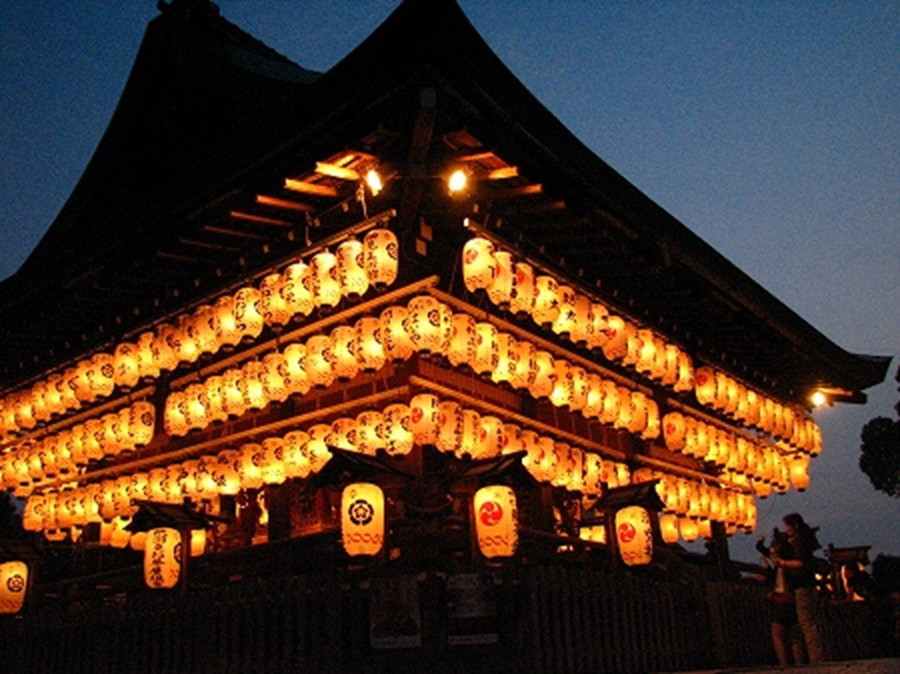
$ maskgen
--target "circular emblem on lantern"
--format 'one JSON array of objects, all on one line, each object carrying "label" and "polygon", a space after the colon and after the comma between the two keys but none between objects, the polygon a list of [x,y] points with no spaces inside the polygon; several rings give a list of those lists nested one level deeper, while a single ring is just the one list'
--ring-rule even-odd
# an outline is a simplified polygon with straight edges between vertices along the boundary
[{"label": "circular emblem on lantern", "polygon": [[16,574],[9,577],[7,581],[7,588],[10,592],[14,592],[18,593],[23,591],[25,587],[25,580],[23,576],[19,574]]},{"label": "circular emblem on lantern", "polygon": [[350,504],[348,508],[348,515],[352,523],[358,525],[365,525],[372,521],[374,514],[374,508],[369,502],[363,499],[357,499]]},{"label": "circular emblem on lantern", "polygon": [[623,522],[618,529],[619,540],[626,543],[633,541],[636,535],[636,530],[633,524],[629,522]]},{"label": "circular emblem on lantern", "polygon": [[487,526],[493,526],[499,523],[503,517],[503,510],[500,504],[495,501],[486,501],[479,507],[479,518],[482,523]]}]

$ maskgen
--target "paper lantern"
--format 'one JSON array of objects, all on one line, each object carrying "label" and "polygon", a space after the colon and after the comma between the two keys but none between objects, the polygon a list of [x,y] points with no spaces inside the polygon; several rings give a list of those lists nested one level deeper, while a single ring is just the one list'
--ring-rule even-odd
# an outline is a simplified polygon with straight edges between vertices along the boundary
[{"label": "paper lantern", "polygon": [[559,315],[559,287],[557,282],[554,278],[544,275],[538,275],[535,281],[535,294],[532,312],[532,316],[535,322],[545,328],[553,326]]},{"label": "paper lantern", "polygon": [[412,450],[414,442],[414,435],[412,429],[412,414],[410,406],[403,404],[393,404],[386,407],[383,411],[383,431],[385,448],[388,453],[395,456],[408,454]]},{"label": "paper lantern", "polygon": [[497,266],[494,255],[494,244],[488,240],[480,237],[476,237],[466,242],[463,249],[463,278],[466,289],[471,292],[481,289],[487,290],[492,284],[497,272]]},{"label": "paper lantern", "polygon": [[620,557],[627,566],[645,565],[652,561],[653,552],[652,527],[649,512],[643,507],[634,505],[619,509],[615,515],[615,528]]},{"label": "paper lantern", "polygon": [[230,348],[235,346],[241,341],[242,331],[238,328],[235,313],[235,300],[230,294],[217,299],[213,306],[212,319],[212,328],[219,348]]},{"label": "paper lantern", "polygon": [[186,395],[184,391],[174,391],[168,395],[165,402],[164,415],[164,427],[167,434],[173,436],[179,436],[186,435],[189,430],[188,422],[186,412]]},{"label": "paper lantern", "polygon": [[358,451],[363,454],[374,456],[379,449],[384,449],[386,446],[384,435],[384,415],[380,412],[372,410],[367,410],[356,416],[356,433],[355,444]]},{"label": "paper lantern", "polygon": [[215,462],[212,467],[213,479],[216,485],[216,490],[219,494],[228,495],[235,495],[239,493],[241,486],[239,470],[241,455],[239,451],[232,449],[226,449],[218,453],[215,458]]},{"label": "paper lantern", "polygon": [[602,481],[603,461],[600,455],[589,452],[584,452],[583,457],[583,489],[585,494],[591,496],[600,496],[602,493]]},{"label": "paper lantern", "polygon": [[607,320],[607,327],[606,331],[607,339],[602,348],[605,357],[609,360],[617,361],[625,358],[628,352],[628,344],[636,330],[635,326],[621,317],[616,315],[610,315]]},{"label": "paper lantern", "polygon": [[524,444],[522,436],[523,431],[521,427],[516,424],[504,424],[502,428],[501,443],[501,454],[513,454],[524,450]]},{"label": "paper lantern", "polygon": [[291,320],[293,313],[284,297],[284,279],[281,273],[272,273],[265,276],[262,280],[259,288],[261,296],[259,307],[265,323],[270,326],[283,326]]},{"label": "paper lantern", "polygon": [[234,296],[234,311],[235,325],[241,341],[250,342],[256,339],[262,331],[265,323],[260,310],[262,299],[261,293],[255,288],[249,286],[239,289]]},{"label": "paper lantern", "polygon": [[264,394],[267,400],[274,402],[283,402],[291,392],[285,380],[285,375],[287,371],[287,363],[284,355],[276,351],[268,354],[262,359],[263,373],[262,378],[262,382]]},{"label": "paper lantern", "polygon": [[597,302],[593,302],[591,306],[590,317],[590,326],[588,330],[588,335],[587,346],[592,349],[601,348],[605,344],[609,337],[608,332],[608,325],[609,313],[607,308],[604,304]]},{"label": "paper lantern", "polygon": [[523,339],[515,341],[515,368],[510,372],[509,379],[509,383],[513,389],[527,389],[533,384],[536,373],[535,369],[536,367],[535,358],[537,350],[534,344],[529,341]]},{"label": "paper lantern", "polygon": [[586,377],[586,397],[581,412],[584,417],[589,419],[599,417],[602,410],[603,402],[603,381],[601,377],[595,373],[588,373]]},{"label": "paper lantern", "polygon": [[29,572],[28,567],[23,561],[15,560],[0,563],[0,614],[10,615],[18,613],[24,605],[28,584]]},{"label": "paper lantern", "polygon": [[315,297],[313,293],[310,266],[303,262],[297,262],[288,266],[283,273],[281,291],[288,310],[292,315],[307,316],[315,309]]},{"label": "paper lantern", "polygon": [[378,318],[372,317],[362,317],[354,324],[356,347],[356,355],[359,366],[365,371],[370,372],[379,370],[384,366],[386,359],[384,348],[380,340],[380,322]]},{"label": "paper lantern", "polygon": [[285,370],[280,373],[290,394],[304,394],[309,391],[312,384],[307,371],[307,350],[306,345],[296,342],[289,345],[284,349],[283,353],[285,364]]},{"label": "paper lantern", "polygon": [[102,397],[106,397],[112,394],[115,388],[115,362],[112,355],[105,353],[97,353],[91,359],[88,371],[88,376],[93,398]]},{"label": "paper lantern", "polygon": [[798,455],[789,460],[789,469],[790,481],[794,488],[801,492],[806,490],[810,483],[810,477],[808,472],[809,464],[809,456]]},{"label": "paper lantern", "polygon": [[659,516],[659,521],[661,537],[664,542],[668,544],[672,544],[677,543],[679,536],[678,519],[676,515],[669,513],[661,513]]},{"label": "paper lantern", "polygon": [[536,350],[534,354],[533,363],[533,372],[529,380],[530,382],[528,389],[532,396],[536,398],[546,398],[550,396],[554,389],[554,382],[555,362],[552,356],[548,351],[542,350]]},{"label": "paper lantern", "polygon": [[283,457],[284,459],[285,473],[287,478],[304,478],[308,476],[310,472],[310,463],[309,458],[306,453],[306,445],[310,438],[309,434],[303,431],[296,430],[287,433],[284,437]]},{"label": "paper lantern", "polygon": [[468,366],[474,361],[478,337],[476,320],[471,315],[464,313],[454,313],[451,319],[451,333],[447,353],[448,361],[454,366]]},{"label": "paper lantern", "polygon": [[408,312],[406,307],[398,306],[390,306],[383,310],[379,317],[380,325],[380,337],[386,358],[394,362],[400,362],[409,358],[414,353],[413,344],[406,330],[405,325]]},{"label": "paper lantern", "polygon": [[480,434],[480,415],[477,411],[469,409],[462,409],[460,414],[458,442],[453,449],[441,447],[445,451],[453,451],[459,459],[466,455],[474,459],[478,457]]},{"label": "paper lantern", "polygon": [[511,385],[517,369],[518,357],[518,348],[516,339],[508,333],[504,332],[497,333],[496,343],[497,363],[490,375],[494,383]]},{"label": "paper lantern", "polygon": [[368,290],[369,280],[365,266],[365,257],[363,244],[355,239],[348,239],[340,244],[336,249],[337,267],[337,275],[342,294],[352,300],[357,300]]},{"label": "paper lantern", "polygon": [[305,451],[310,463],[310,469],[312,473],[317,473],[330,460],[332,455],[327,446],[327,441],[333,432],[330,424],[316,424],[309,428],[308,431],[310,437],[305,447]]},{"label": "paper lantern", "polygon": [[558,307],[557,315],[551,326],[552,331],[564,338],[569,338],[572,332],[575,328],[576,314],[576,292],[571,286],[565,285],[558,285],[557,289]]},{"label": "paper lantern", "polygon": [[369,483],[352,483],[343,489],[341,503],[341,530],[342,544],[347,554],[351,556],[367,555],[371,556],[379,554],[384,544],[385,528],[385,504],[383,492],[379,486]]},{"label": "paper lantern", "polygon": [[515,492],[507,485],[489,485],[476,491],[473,498],[473,512],[477,542],[481,554],[488,559],[510,557],[515,554],[518,543],[518,516]]},{"label": "paper lantern", "polygon": [[568,410],[573,411],[582,411],[587,402],[588,392],[588,373],[583,368],[575,366],[570,369],[569,373],[572,381],[571,390],[571,398],[568,404]]},{"label": "paper lantern", "polygon": [[368,231],[363,241],[365,270],[370,284],[378,290],[382,290],[396,281],[398,271],[399,249],[396,235],[388,229],[380,228]]},{"label": "paper lantern", "polygon": [[144,577],[146,585],[153,589],[169,589],[175,587],[180,579],[181,571],[182,542],[181,535],[176,529],[164,527],[158,527],[148,530],[144,552]]},{"label": "paper lantern", "polygon": [[196,383],[190,385],[185,389],[183,400],[186,407],[186,419],[189,430],[201,430],[209,424],[205,403],[205,387],[201,384]]},{"label": "paper lantern", "polygon": [[315,387],[324,388],[329,386],[333,383],[335,376],[332,366],[331,341],[330,337],[326,335],[316,335],[307,340],[306,347],[305,370],[310,384]]},{"label": "paper lantern", "polygon": [[678,520],[679,533],[681,538],[687,542],[694,542],[699,536],[699,527],[697,521],[689,517],[683,517]]},{"label": "paper lantern", "polygon": [[179,363],[184,364],[189,364],[193,363],[200,357],[201,351],[197,342],[192,333],[193,317],[187,313],[178,317],[176,327],[176,336],[174,346]]},{"label": "paper lantern", "polygon": [[554,362],[553,389],[549,397],[552,404],[558,407],[565,407],[571,404],[572,400],[573,383],[572,376],[572,366],[567,360],[559,359]]},{"label": "paper lantern", "polygon": [[214,306],[206,305],[201,305],[194,310],[188,330],[197,347],[201,353],[212,354],[219,350],[220,345],[215,331],[216,319]]},{"label": "paper lantern", "polygon": [[476,345],[474,358],[470,364],[473,370],[479,374],[488,374],[493,372],[498,365],[499,361],[498,344],[497,345],[498,333],[497,328],[492,324],[484,322],[480,322],[476,324]]},{"label": "paper lantern", "polygon": [[447,306],[432,296],[416,296],[408,303],[407,315],[404,321],[404,327],[415,350],[425,353],[445,353],[449,345],[452,329],[452,314]]},{"label": "paper lantern", "polygon": [[359,370],[359,363],[357,356],[356,332],[353,326],[343,325],[333,329],[330,335],[331,344],[330,350],[333,374],[341,381],[346,381],[356,376]]},{"label": "paper lantern", "polygon": [[261,444],[263,453],[261,472],[262,481],[266,484],[282,484],[286,479],[286,469],[284,459],[284,442],[282,438],[278,437],[271,437],[263,440]]},{"label": "paper lantern", "polygon": [[440,424],[440,408],[438,398],[431,394],[424,393],[413,396],[410,402],[410,427],[415,443],[420,445],[435,444],[437,440]]},{"label": "paper lantern", "polygon": [[327,444],[331,446],[350,451],[358,451],[357,442],[357,423],[354,418],[346,417],[342,417],[333,421],[331,425],[331,432],[327,437]]},{"label": "paper lantern", "polygon": [[463,425],[463,411],[458,403],[451,401],[445,401],[438,404],[439,414],[438,433],[435,445],[441,452],[454,452],[459,448],[462,441]]},{"label": "paper lantern", "polygon": [[316,304],[320,309],[329,310],[337,306],[341,298],[341,290],[337,275],[337,260],[335,255],[327,250],[314,254],[310,262],[310,273],[311,285]]},{"label": "paper lantern", "polygon": [[573,304],[574,320],[569,334],[569,338],[578,345],[586,346],[589,342],[594,328],[592,317],[592,303],[589,297],[576,293]]},{"label": "paper lantern", "polygon": [[700,367],[695,372],[694,376],[695,388],[695,392],[698,402],[704,405],[712,405],[716,397],[716,378],[714,370],[708,367]]},{"label": "paper lantern", "polygon": [[534,269],[530,264],[523,262],[518,262],[514,264],[513,272],[512,287],[510,291],[509,311],[518,317],[530,316],[533,309],[536,289]]},{"label": "paper lantern", "polygon": [[128,342],[122,342],[116,346],[114,354],[114,376],[116,385],[126,389],[132,388],[140,381],[140,375],[138,355],[138,350],[135,344]]},{"label": "paper lantern", "polygon": [[503,309],[507,309],[511,299],[514,281],[513,257],[509,252],[498,250],[494,251],[495,273],[494,277],[487,289],[489,299],[496,305]]}]

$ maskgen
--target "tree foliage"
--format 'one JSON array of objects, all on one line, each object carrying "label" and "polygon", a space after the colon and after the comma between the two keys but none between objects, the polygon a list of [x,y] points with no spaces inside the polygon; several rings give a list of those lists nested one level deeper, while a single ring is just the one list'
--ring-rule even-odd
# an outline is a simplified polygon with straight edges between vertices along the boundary
[{"label": "tree foliage", "polygon": [[[861,434],[861,455],[859,461],[860,468],[869,478],[875,489],[900,498],[900,419],[891,419],[884,417],[875,417],[863,426]],[[898,368],[895,380],[900,381],[900,368]],[[900,415],[900,402],[895,408]]]}]

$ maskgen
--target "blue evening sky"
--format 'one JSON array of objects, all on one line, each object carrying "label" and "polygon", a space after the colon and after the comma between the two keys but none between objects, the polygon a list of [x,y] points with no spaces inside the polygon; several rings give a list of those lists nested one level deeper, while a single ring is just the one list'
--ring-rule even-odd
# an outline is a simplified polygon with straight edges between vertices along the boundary
[{"label": "blue evening sky", "polygon": [[[603,159],[832,340],[852,352],[897,356],[900,346],[900,4],[887,0],[713,2],[460,0],[464,11],[495,52],[552,112]],[[103,1],[4,0],[0,5],[0,280],[15,272],[49,226],[87,164],[116,105],[148,21],[157,14],[155,0]],[[900,501],[874,491],[857,466],[860,427],[870,417],[891,414],[898,397],[894,361],[886,384],[871,389],[867,406],[839,406],[816,413],[825,434],[826,450],[813,464],[810,490],[760,501],[760,532],[769,532],[785,512],[798,510],[821,529],[821,541],[839,546],[871,544],[875,553],[900,554]],[[224,16],[304,67],[326,71],[361,41],[398,5],[398,0],[269,0],[220,0]],[[754,537],[736,536],[732,546],[735,557],[751,560]]]}]

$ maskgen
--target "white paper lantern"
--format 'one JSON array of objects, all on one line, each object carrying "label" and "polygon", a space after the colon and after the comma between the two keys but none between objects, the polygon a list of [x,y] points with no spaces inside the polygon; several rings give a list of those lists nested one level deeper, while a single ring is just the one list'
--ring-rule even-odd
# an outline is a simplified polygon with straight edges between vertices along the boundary
[{"label": "white paper lantern", "polygon": [[518,513],[515,493],[512,488],[504,485],[491,485],[478,489],[473,498],[473,510],[477,542],[482,555],[489,559],[514,556],[518,543]]},{"label": "white paper lantern", "polygon": [[367,555],[372,556],[377,555],[383,548],[385,536],[385,501],[383,492],[379,486],[369,483],[353,483],[343,489],[341,503],[341,528],[342,544],[347,554],[351,556]]}]

